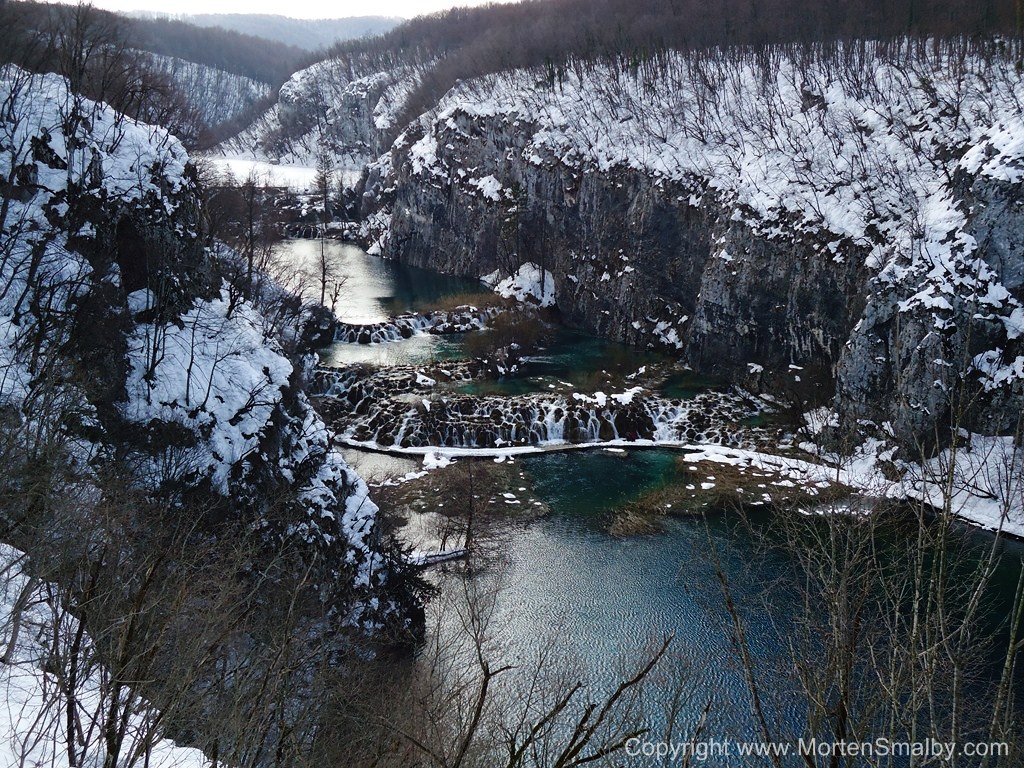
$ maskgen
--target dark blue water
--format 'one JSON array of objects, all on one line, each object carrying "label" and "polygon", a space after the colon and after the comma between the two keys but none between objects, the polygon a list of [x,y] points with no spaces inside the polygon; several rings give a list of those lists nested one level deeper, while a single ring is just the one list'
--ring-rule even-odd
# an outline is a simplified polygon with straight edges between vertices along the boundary
[{"label": "dark blue water", "polygon": [[[543,519],[495,524],[472,580],[496,584],[493,613],[488,626],[492,662],[529,668],[537,653],[549,646],[554,654],[553,666],[578,670],[577,679],[591,681],[593,697],[609,691],[667,635],[673,638],[671,657],[654,679],[653,700],[663,700],[678,686],[683,692],[675,739],[688,738],[706,706],[710,714],[702,739],[758,740],[749,691],[731,639],[732,628],[715,562],[717,556],[741,611],[769,718],[781,733],[800,733],[803,713],[799,698],[785,681],[793,672],[785,637],[799,611],[793,564],[777,553],[763,552],[748,529],[722,510],[703,519],[668,519],[661,534],[618,538],[606,533],[607,516],[645,490],[673,481],[675,453],[667,450],[623,451],[586,450],[522,457],[516,463],[522,484],[552,509]],[[528,366],[523,377],[482,387],[496,393],[519,394],[569,383],[580,387],[610,371],[622,374],[659,360],[647,353],[567,333]],[[345,255],[359,268],[351,305],[339,315],[354,321],[374,321],[411,307],[425,297],[449,295],[467,288],[443,278],[435,280],[353,250]],[[337,345],[322,356],[328,364],[368,360],[380,363],[414,363],[460,356],[461,338],[424,336],[398,342],[373,346]],[[1024,545],[1008,541],[995,581],[987,630],[998,633],[1016,587],[1016,569],[1024,554]],[[685,398],[714,384],[685,373],[668,380],[665,394]],[[451,595],[463,587],[466,576],[457,571],[441,577],[442,589]],[[965,539],[981,553],[992,543],[990,535],[965,531]],[[660,733],[666,723],[655,704],[644,716],[654,733]],[[443,615],[444,600],[431,609],[442,624],[458,623],[456,614]],[[998,675],[999,649],[992,650],[991,676]],[[387,461],[375,460],[373,475],[386,471]],[[412,469],[406,462],[395,462],[398,476]],[[652,765],[643,758],[622,764]]]},{"label": "dark blue water", "polygon": [[[529,670],[543,647],[555,645],[552,663],[576,670],[574,679],[591,681],[590,694],[598,700],[639,665],[664,637],[674,637],[671,652],[652,679],[644,722],[659,739],[667,721],[659,705],[680,689],[683,694],[673,737],[677,742],[690,738],[706,706],[709,714],[701,740],[760,741],[749,689],[731,638],[733,630],[715,560],[717,556],[743,620],[763,704],[775,734],[788,737],[802,734],[805,707],[796,688],[787,637],[802,611],[793,560],[758,544],[758,532],[771,521],[768,511],[741,524],[731,512],[720,510],[701,518],[665,519],[663,533],[621,538],[607,534],[607,516],[643,491],[672,480],[676,453],[666,450],[616,452],[589,450],[529,456],[516,460],[522,483],[550,506],[552,512],[542,519],[499,526],[474,578],[499,584],[491,626],[493,663],[510,663]],[[1006,541],[1003,566],[994,579],[987,632],[998,632],[1012,599],[1024,545]],[[963,545],[981,554],[992,544],[991,536],[964,528]],[[622,758],[621,765],[650,766],[648,757]],[[880,531],[881,538],[898,547],[898,529]],[[998,676],[999,653],[993,648],[989,680]],[[444,583],[451,589],[463,576],[449,575]],[[978,693],[983,696],[986,683],[979,681]]]},{"label": "dark blue water", "polygon": [[[605,531],[606,516],[642,491],[672,480],[677,453],[669,451],[635,451],[624,453],[589,451],[543,455],[519,461],[539,496],[551,506],[554,513],[516,533],[509,556],[507,586],[501,602],[509,646],[528,643],[540,626],[556,631],[568,652],[581,658],[594,680],[607,686],[621,678],[623,660],[638,662],[663,637],[674,637],[668,667],[680,672],[688,695],[679,720],[683,732],[690,731],[710,700],[709,733],[722,738],[752,738],[757,734],[749,712],[747,687],[731,646],[729,617],[723,610],[723,593],[712,555],[713,548],[743,601],[751,648],[765,662],[785,651],[767,613],[760,610],[760,592],[770,579],[771,560],[762,560],[754,573],[748,569],[756,554],[750,541],[723,512],[701,519],[666,519],[662,534],[614,538]],[[792,725],[797,721],[796,699],[774,701],[778,714]],[[775,609],[783,614],[787,608],[783,591],[774,591]],[[657,699],[668,693],[664,681],[655,692]],[[662,726],[654,713],[651,724]]]},{"label": "dark blue water", "polygon": [[[552,513],[538,520],[492,524],[473,564],[475,584],[490,585],[497,591],[488,629],[491,665],[512,664],[520,670],[531,670],[545,648],[548,668],[573,671],[573,679],[589,682],[581,697],[599,701],[638,668],[666,636],[674,638],[669,653],[648,682],[643,720],[658,735],[667,727],[662,705],[678,690],[682,697],[673,738],[688,739],[706,707],[710,710],[703,738],[754,740],[758,733],[750,713],[748,689],[730,641],[730,626],[711,550],[716,550],[744,609],[752,652],[764,668],[785,662],[783,645],[767,611],[761,611],[760,594],[773,578],[771,558],[756,556],[750,540],[726,514],[713,514],[706,519],[666,519],[662,534],[614,538],[606,532],[607,515],[643,491],[672,479],[677,454],[666,450],[617,452],[587,450],[521,457],[515,461],[521,484],[512,482],[519,498],[534,495],[548,504]],[[768,703],[788,733],[799,728],[799,701],[770,681]],[[432,610],[454,638],[462,626],[461,615],[443,598]],[[459,570],[441,577],[441,588],[449,595],[460,593],[466,577]],[[787,612],[785,590],[771,590],[776,616]],[[652,765],[645,757],[621,765]]]}]

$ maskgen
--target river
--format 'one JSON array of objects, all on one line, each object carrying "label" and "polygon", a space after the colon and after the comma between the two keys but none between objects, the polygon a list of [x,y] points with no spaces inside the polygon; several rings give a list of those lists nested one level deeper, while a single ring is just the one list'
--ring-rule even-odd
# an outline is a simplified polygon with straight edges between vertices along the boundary
[{"label": "river", "polygon": [[[758,531],[768,512],[741,525],[732,514],[712,509],[705,518],[666,519],[660,534],[618,537],[607,534],[607,516],[641,492],[672,481],[677,453],[670,450],[609,450],[601,448],[518,457],[510,505],[537,498],[550,512],[536,519],[513,516],[506,522],[492,525],[475,578],[497,584],[492,626],[501,662],[520,663],[554,637],[560,654],[573,660],[600,689],[621,678],[623,660],[637,660],[659,639],[670,635],[686,693],[678,718],[684,735],[689,735],[706,705],[710,708],[704,738],[747,740],[758,738],[745,678],[730,638],[729,620],[712,553],[718,553],[746,623],[748,644],[760,672],[770,717],[791,732],[800,733],[804,710],[800,699],[778,676],[792,672],[784,635],[800,608],[792,560],[760,548]],[[442,296],[479,290],[479,286],[376,259],[351,246],[329,243],[346,266],[348,276],[338,316],[352,322],[376,322],[396,312],[412,310]],[[540,357],[524,379],[481,386],[496,393],[541,390],[550,379],[580,377],[609,365],[631,370],[652,360],[647,354],[569,332]],[[459,337],[416,336],[406,340],[371,346],[337,344],[321,353],[322,360],[332,366],[354,362],[413,363],[460,355]],[[345,457],[370,479],[401,475],[420,468],[412,459],[348,450]],[[995,632],[1015,589],[1014,570],[1024,551],[1018,543],[1006,543],[989,627]],[[697,392],[710,383],[682,375],[669,382],[675,397]],[[991,535],[964,530],[965,546],[982,553],[991,543]],[[467,576],[458,568],[437,573],[442,590],[455,588]],[[295,258],[309,258],[310,243],[293,243]],[[665,722],[649,712],[649,722],[657,731]],[[900,531],[881,534],[898,547]],[[644,757],[623,764],[652,765]],[[408,532],[423,532],[414,520]],[[676,682],[660,681],[665,691]]]}]

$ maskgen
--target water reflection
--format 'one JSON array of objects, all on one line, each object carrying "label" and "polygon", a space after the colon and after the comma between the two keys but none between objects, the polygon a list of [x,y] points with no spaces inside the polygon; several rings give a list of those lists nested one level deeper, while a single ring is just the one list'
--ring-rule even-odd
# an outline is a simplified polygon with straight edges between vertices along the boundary
[{"label": "water reflection", "polygon": [[[476,280],[448,276],[371,256],[357,246],[334,240],[324,240],[325,258],[335,274],[344,278],[344,283],[334,312],[343,321],[351,323],[376,323],[402,312],[413,311],[449,295],[479,292],[485,288]],[[319,271],[321,252],[321,240],[287,240],[275,246],[274,258],[282,264],[303,268],[309,276],[308,294],[315,288],[315,298],[319,299]]]}]

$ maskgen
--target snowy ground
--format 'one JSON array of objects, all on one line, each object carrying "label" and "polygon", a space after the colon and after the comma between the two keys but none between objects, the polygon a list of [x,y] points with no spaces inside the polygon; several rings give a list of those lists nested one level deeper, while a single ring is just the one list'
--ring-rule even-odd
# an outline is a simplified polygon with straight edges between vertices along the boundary
[{"label": "snowy ground", "polygon": [[[75,631],[77,621],[56,604],[44,582],[31,583],[25,571],[27,556],[12,547],[0,546],[0,654],[8,652],[7,663],[0,664],[0,764],[6,768],[62,768],[69,765],[67,725],[68,705],[61,668],[54,665],[51,649],[60,648],[60,638],[54,630],[56,620],[63,631]],[[211,764],[199,750],[180,747],[157,735],[147,759],[144,747],[148,735],[154,735],[146,718],[155,714],[144,700],[133,697],[126,738],[116,765],[147,765],[151,768],[204,768]],[[103,766],[106,752],[100,720],[111,704],[104,688],[109,672],[90,664],[85,679],[79,683],[71,715],[81,729],[75,741],[75,751],[81,766]],[[12,617],[20,597],[24,607],[15,647],[9,650],[13,627]],[[83,654],[87,655],[90,644],[87,638]]]}]

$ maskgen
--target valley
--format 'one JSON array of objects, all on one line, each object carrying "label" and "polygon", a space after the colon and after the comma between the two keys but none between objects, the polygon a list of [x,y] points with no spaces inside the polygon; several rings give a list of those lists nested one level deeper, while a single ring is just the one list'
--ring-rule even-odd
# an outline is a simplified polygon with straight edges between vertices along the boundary
[{"label": "valley", "polygon": [[[1024,607],[1024,100],[1021,8],[956,0],[759,1],[714,9],[695,0],[542,0],[456,9],[418,17],[311,21],[259,15],[177,18],[11,0],[0,7],[0,626],[0,763],[13,766],[457,768],[692,765],[714,745],[784,745],[785,755],[757,752],[745,766],[1016,766],[1022,762],[1019,655]],[[961,745],[940,756],[877,751],[888,743]]]}]

